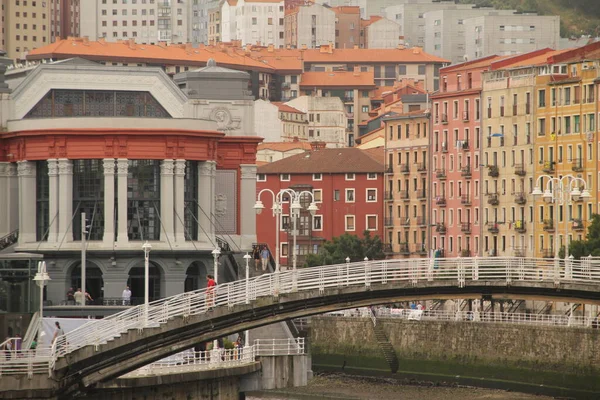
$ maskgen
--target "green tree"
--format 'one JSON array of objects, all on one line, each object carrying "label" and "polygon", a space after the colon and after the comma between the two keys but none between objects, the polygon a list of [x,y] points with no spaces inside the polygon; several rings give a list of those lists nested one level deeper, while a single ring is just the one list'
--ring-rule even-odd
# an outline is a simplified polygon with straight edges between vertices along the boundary
[{"label": "green tree", "polygon": [[[580,259],[589,255],[596,256],[600,256],[600,215],[593,213],[591,222],[588,227],[588,231],[585,240],[571,241],[569,248],[569,254],[573,256],[576,259]],[[564,249],[562,249],[562,257],[564,257]]]},{"label": "green tree", "polygon": [[371,236],[370,231],[365,231],[363,238],[346,233],[340,236],[334,238],[330,241],[326,241],[322,246],[321,251],[317,254],[309,254],[306,259],[306,265],[310,267],[314,266],[344,263],[348,256],[352,262],[362,261],[366,256],[370,260],[374,260],[384,259],[383,244],[379,236]]}]

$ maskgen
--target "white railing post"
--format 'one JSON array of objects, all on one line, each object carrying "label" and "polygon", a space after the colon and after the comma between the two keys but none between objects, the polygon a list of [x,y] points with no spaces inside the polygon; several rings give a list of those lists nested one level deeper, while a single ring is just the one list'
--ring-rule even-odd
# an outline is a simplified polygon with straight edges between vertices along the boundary
[{"label": "white railing post", "polygon": [[346,286],[349,286],[349,280],[350,270],[349,272],[350,266],[350,258],[348,257],[347,256],[345,260],[346,262]]},{"label": "white railing post", "polygon": [[475,281],[479,280],[479,264],[480,260],[478,256],[479,255],[476,255],[473,260],[472,273],[472,280]]},{"label": "white railing post", "polygon": [[371,270],[369,261],[368,257],[365,257],[364,260],[364,274],[365,286],[368,288],[370,288],[371,284]]},{"label": "white railing post", "polygon": [[342,273],[343,264],[337,264],[337,269],[336,274],[337,272],[336,286],[341,286],[342,282],[342,277],[343,271]]},{"label": "white railing post", "polygon": [[412,286],[417,286],[418,282],[418,275],[417,266],[418,260],[412,259],[414,260],[408,260],[409,274],[409,276]]},{"label": "white railing post", "polygon": [[464,258],[460,257],[459,256],[458,269],[458,286],[462,289],[465,285],[465,273]]},{"label": "white railing post", "polygon": [[387,284],[388,282],[388,262],[386,261],[382,261],[382,279],[382,284]]},{"label": "white railing post", "polygon": [[319,277],[318,281],[319,285],[319,291],[320,293],[324,293],[325,287],[325,268],[327,267],[320,267],[319,270]]},{"label": "white railing post", "polygon": [[525,261],[522,257],[518,259],[519,280],[521,280],[521,281],[525,279]]},{"label": "white railing post", "polygon": [[556,286],[560,285],[560,259],[557,257],[555,257],[554,260],[554,283]]},{"label": "white railing post", "polygon": [[430,257],[429,259],[427,271],[427,279],[429,282],[433,281],[434,271],[435,262],[436,262],[434,258]]},{"label": "white railing post", "polygon": [[512,281],[512,257],[505,259],[506,267],[505,271],[506,275],[506,285],[509,286],[511,285]]}]

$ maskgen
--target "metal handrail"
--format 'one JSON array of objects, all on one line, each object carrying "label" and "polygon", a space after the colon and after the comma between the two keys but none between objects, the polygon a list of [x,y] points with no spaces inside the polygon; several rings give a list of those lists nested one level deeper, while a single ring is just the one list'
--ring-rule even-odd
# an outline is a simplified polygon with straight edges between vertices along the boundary
[{"label": "metal handrail", "polygon": [[57,359],[78,349],[88,346],[98,347],[131,329],[155,328],[165,324],[171,319],[203,314],[210,308],[217,306],[235,306],[252,302],[261,297],[278,296],[285,293],[319,291],[323,294],[325,289],[343,286],[367,286],[407,281],[416,286],[421,282],[444,281],[453,281],[463,288],[466,281],[503,280],[509,286],[512,281],[549,282],[556,284],[563,282],[583,282],[600,284],[600,264],[587,259],[570,261],[538,258],[497,257],[491,258],[465,258],[407,259],[362,262],[314,267],[263,275],[249,279],[248,283],[243,280],[218,285],[213,291],[202,289],[151,302],[148,306],[142,305],[133,307],[100,320],[93,320],[59,337],[52,345],[52,356],[50,368],[54,368]]}]

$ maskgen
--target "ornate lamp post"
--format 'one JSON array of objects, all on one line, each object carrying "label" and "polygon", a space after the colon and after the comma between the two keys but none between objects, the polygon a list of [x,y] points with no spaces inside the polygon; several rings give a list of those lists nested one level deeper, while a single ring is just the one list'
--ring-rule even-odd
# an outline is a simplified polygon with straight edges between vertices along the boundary
[{"label": "ornate lamp post", "polygon": [[152,248],[151,244],[147,240],[142,247],[144,254],[144,318],[145,326],[149,325],[148,324],[148,318],[149,296],[149,255]]},{"label": "ornate lamp post", "polygon": [[36,283],[40,290],[40,308],[39,312],[40,320],[38,331],[40,340],[43,335],[42,326],[43,328],[43,294],[44,288],[51,279],[48,274],[46,269],[46,265],[45,261],[39,261],[38,264],[38,271],[33,279]]}]

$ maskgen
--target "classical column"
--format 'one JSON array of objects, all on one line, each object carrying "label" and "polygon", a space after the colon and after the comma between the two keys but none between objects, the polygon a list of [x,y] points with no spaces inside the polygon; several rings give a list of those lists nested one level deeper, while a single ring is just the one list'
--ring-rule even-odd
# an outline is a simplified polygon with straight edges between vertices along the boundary
[{"label": "classical column", "polygon": [[181,243],[185,243],[184,220],[185,217],[184,212],[184,184],[185,170],[186,160],[176,160],[174,170],[174,200],[175,218],[174,222],[175,232],[175,241]]},{"label": "classical column", "polygon": [[17,168],[19,188],[19,245],[36,242],[36,167],[35,163],[27,161],[18,161]]},{"label": "classical column", "polygon": [[103,159],[104,175],[104,231],[103,240],[105,245],[112,245],[115,240],[115,192],[114,188],[115,184],[115,158]]},{"label": "classical column", "polygon": [[256,165],[250,164],[240,164],[241,174],[241,188],[238,196],[238,200],[240,204],[240,220],[241,224],[240,229],[241,246],[242,250],[250,250],[252,247],[252,243],[256,242],[256,214],[254,208],[253,209],[256,199],[256,177],[257,169]]},{"label": "classical column", "polygon": [[59,241],[59,223],[58,219],[59,211],[59,190],[58,167],[58,159],[48,159],[49,191],[49,222],[48,243],[55,243]]},{"label": "classical column", "polygon": [[174,179],[173,175],[174,169],[174,160],[163,160],[161,163],[161,199],[160,197],[161,205],[161,215],[160,215],[162,226],[162,230],[166,237],[161,237],[161,241],[165,241],[169,243],[173,244],[174,240],[174,226],[173,222],[174,210]]},{"label": "classical column", "polygon": [[11,215],[10,204],[10,199],[9,197],[11,192],[9,175],[12,171],[11,163],[7,162],[0,162],[0,238],[10,233],[14,229],[10,229],[9,224],[9,216]]},{"label": "classical column", "polygon": [[117,207],[118,219],[117,226],[118,224],[117,242],[120,244],[128,244],[128,239],[127,226],[128,222],[127,207],[127,190],[128,168],[128,159],[118,159],[117,162]]},{"label": "classical column", "polygon": [[199,240],[208,243],[214,242],[214,235],[215,231],[212,219],[214,214],[215,192],[216,166],[216,162],[212,161],[207,161],[198,164],[198,204],[199,208],[198,212],[199,228]]},{"label": "classical column", "polygon": [[19,183],[17,175],[17,163],[10,163],[5,167],[6,187],[8,188],[8,192],[6,195],[6,207],[8,214],[5,219],[9,233],[19,228],[19,211],[20,207],[19,198]]},{"label": "classical column", "polygon": [[73,241],[72,229],[73,207],[73,164],[71,160],[67,159],[58,159],[58,182],[59,188],[58,203],[58,220],[59,224],[58,239],[59,242],[69,242]]}]

